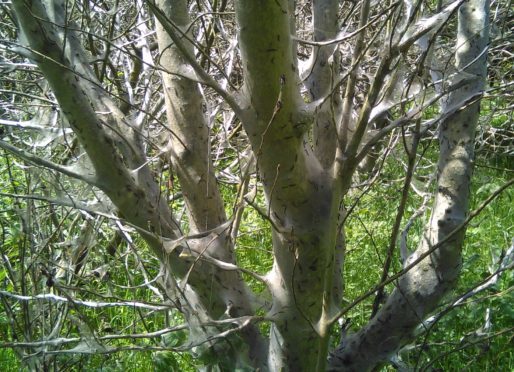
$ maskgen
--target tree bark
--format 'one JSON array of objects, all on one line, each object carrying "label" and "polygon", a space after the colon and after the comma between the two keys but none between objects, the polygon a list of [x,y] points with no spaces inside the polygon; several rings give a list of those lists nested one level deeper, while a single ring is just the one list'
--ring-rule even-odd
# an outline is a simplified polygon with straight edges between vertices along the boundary
[{"label": "tree bark", "polygon": [[241,0],[236,2],[236,17],[239,27],[239,42],[244,68],[245,85],[243,89],[246,112],[243,118],[243,124],[257,158],[258,169],[263,183],[268,205],[266,213],[273,226],[273,243],[274,261],[273,268],[267,277],[272,296],[272,308],[268,314],[273,320],[270,343],[269,365],[272,370],[315,370],[320,348],[319,341],[320,337],[319,320],[324,308],[331,309],[334,305],[333,300],[325,289],[325,280],[333,278],[336,231],[340,205],[332,193],[333,180],[330,173],[324,170],[304,136],[309,125],[304,114],[305,106],[299,93],[295,46],[290,34],[290,10],[288,1],[270,1],[258,2]]}]

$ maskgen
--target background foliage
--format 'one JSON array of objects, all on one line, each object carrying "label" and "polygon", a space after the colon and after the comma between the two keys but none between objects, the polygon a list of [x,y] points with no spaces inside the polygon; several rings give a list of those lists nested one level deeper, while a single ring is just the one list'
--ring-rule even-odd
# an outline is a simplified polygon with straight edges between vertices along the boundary
[{"label": "background foliage", "polygon": [[[20,358],[19,350],[36,355],[44,353],[47,367],[57,370],[168,370],[193,371],[206,360],[192,358],[180,312],[158,307],[165,302],[161,287],[158,261],[145,246],[144,242],[107,207],[109,203],[99,190],[28,162],[26,154],[16,154],[3,149],[0,158],[0,339],[0,368],[7,372],[30,367],[30,358]],[[404,359],[421,370],[514,370],[514,302],[513,285],[514,191],[510,187],[484,209],[468,228],[464,249],[464,270],[458,286],[440,307],[440,318],[403,351]],[[41,74],[30,61],[13,52],[12,45],[18,43],[15,23],[7,5],[1,4],[1,24],[0,127],[1,138],[8,144],[15,144],[34,156],[87,170],[90,165],[79,149],[76,138],[67,130],[55,130],[51,125],[60,119],[54,97]],[[357,181],[346,203],[352,210],[346,227],[348,251],[344,275],[346,284],[345,301],[349,304],[379,281],[384,255],[397,209],[407,159],[399,131],[381,151],[379,165],[371,177]],[[477,151],[472,210],[513,177],[514,133],[512,125],[513,26],[512,10],[493,1],[496,20],[491,50],[489,87],[482,103],[482,119],[476,142]],[[89,2],[82,2],[72,14],[84,28],[83,45],[98,59],[94,65],[95,71],[122,107],[129,98],[134,107],[143,104],[145,88],[159,82],[152,68],[138,64],[135,38],[147,36],[129,32],[140,20],[139,8],[115,2],[102,2],[101,11],[88,9]],[[211,130],[212,152],[228,216],[234,212],[240,186],[237,173],[241,171],[238,158],[247,145],[238,125],[213,93],[207,90],[208,102],[212,105]],[[240,265],[253,272],[266,273],[272,263],[270,226],[254,208],[245,208],[235,251]],[[437,152],[432,136],[422,140],[414,182],[421,192],[411,192],[402,227],[427,206]],[[185,214],[180,187],[168,163],[156,156],[153,170],[161,176],[161,188],[177,214]],[[354,329],[368,321],[373,297],[356,305],[348,314]],[[9,293],[31,296],[49,294],[91,302],[89,306],[36,299],[28,301],[10,297]],[[19,342],[37,342],[55,334],[62,335],[61,345],[15,346]],[[227,49],[227,40],[206,37],[204,47],[214,53]],[[158,89],[153,89],[148,108],[158,117],[162,114]],[[256,204],[266,207],[258,179],[254,177]],[[242,76],[238,58],[234,56],[233,84],[238,85]],[[215,24],[195,23],[195,33],[210,33]],[[412,219],[412,232],[421,231],[426,216]],[[455,306],[455,300],[484,284],[485,288]],[[254,290],[264,292],[265,287],[250,276],[244,276]],[[95,354],[80,353],[83,341]],[[103,302],[121,305],[116,307],[92,306]],[[223,13],[222,5],[214,1],[211,6]],[[396,256],[393,272],[402,268]],[[157,142],[159,128],[150,131]],[[211,61],[206,59],[201,62],[208,69]],[[74,206],[68,195],[81,203]],[[183,230],[187,231],[187,221],[183,217]],[[229,17],[225,27],[234,27]],[[96,339],[112,349],[95,344]],[[108,27],[113,19],[117,28]],[[425,120],[435,115],[428,111]]]}]

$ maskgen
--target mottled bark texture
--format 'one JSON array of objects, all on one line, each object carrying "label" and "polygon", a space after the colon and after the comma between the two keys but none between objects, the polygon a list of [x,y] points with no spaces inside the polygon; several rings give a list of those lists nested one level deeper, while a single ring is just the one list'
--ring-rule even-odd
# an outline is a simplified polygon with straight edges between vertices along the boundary
[{"label": "mottled bark texture", "polygon": [[[330,171],[326,170],[320,161],[325,162],[327,156],[318,152],[319,160],[305,137],[307,129],[313,124],[305,117],[303,100],[300,96],[295,47],[290,32],[290,19],[294,17],[288,1],[236,1],[236,17],[239,27],[239,41],[244,70],[245,113],[242,120],[254,151],[269,206],[269,217],[273,224],[273,241],[274,265],[267,277],[272,297],[272,307],[269,314],[273,319],[270,342],[269,367],[273,370],[315,370],[319,352],[324,346],[320,344],[320,331],[318,322],[321,316],[338,305],[330,294],[333,284],[334,271],[340,276],[339,268],[334,267],[339,203],[333,191],[334,180]],[[312,94],[318,96],[329,93],[330,83],[325,79],[316,86],[311,82]],[[327,12],[336,5],[330,2],[317,2],[316,7]],[[331,48],[323,48],[320,52],[321,64],[329,59]],[[326,70],[322,71],[321,65],[314,63],[315,74],[331,74]],[[316,12],[316,17],[324,16]]]},{"label": "mottled bark texture", "polygon": [[[463,4],[459,10],[458,21],[458,31],[455,56],[457,69],[474,76],[473,80],[451,93],[443,108],[448,111],[458,107],[463,107],[458,112],[448,117],[440,124],[439,133],[440,152],[438,166],[437,190],[430,220],[420,245],[407,261],[407,265],[439,243],[439,247],[431,254],[398,280],[396,287],[376,316],[361,330],[344,338],[338,348],[332,353],[329,364],[330,371],[366,371],[385,361],[405,343],[410,339],[414,329],[435,307],[457,280],[461,266],[461,251],[464,234],[462,226],[468,212],[469,194],[473,158],[474,134],[479,115],[479,99],[485,85],[486,73],[486,51],[488,43],[488,26],[489,4],[487,0],[472,0]],[[458,74],[453,80],[462,78]],[[457,228],[461,229],[456,233],[452,233]]]}]

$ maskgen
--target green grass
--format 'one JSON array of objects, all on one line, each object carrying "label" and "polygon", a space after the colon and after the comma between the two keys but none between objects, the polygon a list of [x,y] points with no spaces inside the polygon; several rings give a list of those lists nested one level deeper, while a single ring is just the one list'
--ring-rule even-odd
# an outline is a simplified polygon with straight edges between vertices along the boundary
[{"label": "green grass", "polygon": [[[403,356],[405,360],[420,367],[432,362],[431,368],[447,371],[461,370],[482,371],[514,370],[514,348],[512,333],[501,334],[468,347],[464,347],[483,324],[487,308],[491,315],[492,333],[499,333],[514,325],[514,278],[511,270],[505,273],[496,285],[448,313],[433,327],[424,344],[422,338],[416,341],[416,348]],[[403,171],[397,160],[401,153],[385,163],[382,178],[361,196],[363,189],[355,190],[344,200],[347,207],[358,204],[346,223],[347,249],[345,272],[345,301],[351,301],[372,287],[379,281],[386,248],[389,243],[391,227],[397,212]],[[463,249],[464,264],[461,277],[456,288],[447,298],[453,298],[477,284],[495,269],[491,265],[511,243],[514,233],[514,189],[507,190],[485,209],[468,227]],[[96,293],[128,300],[161,302],[149,289],[125,289],[120,287],[143,282],[142,267],[137,265],[135,256],[120,256],[127,249],[125,245],[118,250],[114,259],[105,250],[112,233],[107,226],[102,226],[102,234],[89,261],[92,268],[107,264],[111,265],[109,282],[92,277],[74,282],[77,298],[96,300],[100,299],[85,289],[91,288]],[[110,355],[86,355],[58,356],[55,363],[59,370],[124,371],[194,371],[201,362],[187,353],[126,351]],[[84,317],[100,336],[114,331],[122,333],[139,333],[158,330],[167,325],[181,324],[184,319],[177,313],[171,314],[167,320],[163,312],[141,313],[127,308],[105,309],[81,309],[80,316]],[[244,212],[235,252],[239,265],[262,275],[272,267],[272,246],[270,226],[255,210],[248,206]],[[509,166],[512,159],[499,155],[492,157],[479,154],[474,176],[472,190],[471,209],[476,208],[495,190],[512,177],[512,172],[500,170]],[[0,215],[5,231],[2,252],[13,262],[19,261],[19,251],[24,235],[10,198],[0,198]],[[349,312],[354,330],[368,321],[373,298],[371,296]],[[23,365],[11,349],[0,349],[0,371],[23,371]],[[157,261],[151,258],[144,242],[137,237],[134,243],[138,248],[150,278],[157,276],[159,265]],[[138,341],[138,345],[156,345],[179,346],[187,340],[183,332],[158,339]],[[434,162],[437,154],[435,149],[429,149],[419,164],[424,167],[415,175],[423,180],[434,171],[428,165]],[[235,185],[223,185],[221,189],[228,216],[232,214],[236,189]],[[0,333],[7,342],[13,340],[11,326],[6,319],[4,309],[0,306]],[[426,216],[415,221],[409,237],[409,246],[415,249]],[[422,199],[411,191],[402,225],[420,205]],[[264,284],[243,273],[251,289],[266,296]],[[1,265],[0,276],[3,290],[14,290],[6,278],[7,271]],[[78,227],[68,219],[63,225],[70,237],[77,233]],[[17,172],[15,186],[21,190],[26,188],[24,174]],[[77,326],[68,325],[64,329],[67,337],[77,337]],[[2,189],[11,191],[13,186],[4,178],[0,178]],[[112,341],[109,346],[127,346],[133,343],[128,341]],[[399,258],[395,255],[391,272],[400,270]],[[265,208],[265,201],[261,192],[257,194],[256,203]],[[264,334],[269,333],[269,323],[259,325]],[[175,203],[176,210],[183,208],[183,200]],[[64,217],[67,210],[59,207],[58,212]],[[50,261],[43,251],[40,257]],[[125,261],[130,270],[124,270]]]}]

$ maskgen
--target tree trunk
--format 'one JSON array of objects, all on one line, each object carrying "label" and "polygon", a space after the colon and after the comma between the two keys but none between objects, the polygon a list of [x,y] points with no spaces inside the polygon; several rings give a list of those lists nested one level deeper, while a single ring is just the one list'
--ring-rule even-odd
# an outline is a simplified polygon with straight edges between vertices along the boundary
[{"label": "tree trunk", "polygon": [[330,172],[325,170],[308,144],[305,135],[309,118],[305,118],[305,108],[298,89],[298,78],[295,46],[290,35],[290,10],[287,1],[273,1],[259,2],[241,0],[236,2],[236,16],[239,26],[239,41],[244,67],[244,102],[247,106],[242,121],[254,151],[267,198],[268,208],[265,212],[273,227],[274,266],[267,278],[272,297],[272,307],[269,314],[273,320],[270,343],[269,364],[271,370],[315,370],[320,350],[325,349],[320,343],[320,333],[325,332],[318,323],[321,316],[334,307],[333,299],[331,295],[333,272],[339,273],[339,268],[334,268],[334,262],[339,211],[339,199],[332,193],[334,181]]}]

